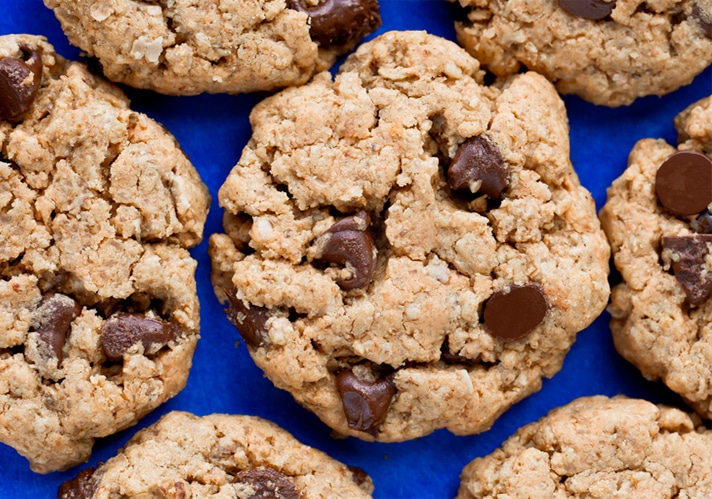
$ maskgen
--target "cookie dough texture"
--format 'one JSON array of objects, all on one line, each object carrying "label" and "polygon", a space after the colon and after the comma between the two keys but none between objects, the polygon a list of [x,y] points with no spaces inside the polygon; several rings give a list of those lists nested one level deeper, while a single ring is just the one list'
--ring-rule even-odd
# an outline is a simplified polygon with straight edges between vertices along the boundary
[{"label": "cookie dough texture", "polygon": [[560,7],[558,0],[459,0],[467,15],[455,23],[458,41],[489,70],[499,77],[514,74],[525,68],[539,72],[555,84],[558,91],[564,94],[575,94],[593,103],[608,106],[630,105],[637,97],[648,95],[663,95],[689,83],[712,62],[712,39],[708,33],[712,19],[712,3],[708,0],[617,0],[611,15],[601,20],[584,19],[570,14]]},{"label": "cookie dough texture", "polygon": [[[270,314],[262,346],[249,348],[255,362],[277,386],[287,391],[337,432],[369,440],[402,441],[444,428],[461,435],[486,430],[510,405],[541,388],[541,379],[557,372],[576,335],[603,310],[609,294],[607,279],[609,251],[589,193],[581,186],[569,160],[568,125],[563,103],[548,81],[534,73],[515,76],[498,87],[486,87],[477,61],[454,43],[420,32],[389,32],[365,44],[346,60],[335,79],[323,72],[305,87],[288,89],[259,103],[250,115],[254,134],[219,192],[226,233],[210,236],[214,288],[222,300],[226,290],[235,289],[237,298]],[[510,183],[501,201],[467,200],[449,190],[444,168],[466,138],[482,135],[499,149],[508,166]],[[349,267],[325,266],[316,259],[320,238],[337,221],[363,210],[370,215],[377,254],[374,277],[365,287],[343,290],[336,281],[349,275]],[[504,343],[488,333],[481,322],[482,304],[496,291],[531,282],[542,288],[549,305],[544,321],[522,340]],[[367,383],[374,377],[391,376],[396,392],[381,423],[368,432],[350,429],[336,383],[337,373],[350,370]]]},{"label": "cookie dough texture", "polygon": [[[693,307],[687,302],[685,292],[670,268],[670,258],[661,249],[661,237],[666,236],[686,236],[695,234],[690,225],[690,217],[677,217],[667,212],[657,201],[655,187],[656,170],[666,158],[679,150],[696,151],[708,155],[712,154],[712,96],[690,106],[674,119],[680,141],[676,148],[663,140],[647,139],[639,141],[630,153],[627,168],[608,190],[608,199],[600,214],[602,223],[611,244],[615,264],[621,274],[622,282],[614,287],[609,310],[612,316],[610,324],[616,348],[624,357],[638,367],[646,378],[663,381],[670,388],[681,395],[705,418],[712,418],[712,299]],[[707,269],[712,270],[708,257]]]},{"label": "cookie dough texture", "polygon": [[612,398],[597,396],[581,398],[554,410],[537,422],[525,426],[505,442],[502,447],[486,457],[476,459],[465,467],[462,473],[458,499],[488,498],[539,499],[587,498],[624,499],[635,497],[650,499],[666,499],[674,497],[707,498],[712,490],[712,463],[708,456],[712,438],[712,433],[703,426],[699,418],[674,408],[620,396]]},{"label": "cookie dough texture", "polygon": [[204,92],[217,93],[240,93],[273,89],[305,83],[312,75],[331,66],[338,55],[353,48],[354,43],[344,47],[320,47],[310,36],[308,15],[288,8],[285,0],[180,0],[159,2],[138,0],[45,0],[45,5],[54,11],[71,43],[98,59],[105,74],[110,80],[173,95],[191,95]]},{"label": "cookie dough texture", "polygon": [[[0,382],[0,439],[28,458],[34,471],[46,472],[69,467],[88,459],[94,438],[108,435],[136,423],[138,419],[181,390],[185,384],[199,332],[199,309],[194,278],[196,263],[186,250],[200,241],[210,198],[198,175],[173,138],[161,125],[129,109],[127,100],[118,89],[90,74],[83,65],[63,60],[43,38],[21,35],[0,37],[0,58],[24,58],[28,53],[41,54],[41,85],[27,113],[16,122],[0,121]],[[155,318],[157,324],[170,323],[177,336],[156,353],[135,347],[118,362],[108,362],[100,344],[101,331],[108,318],[122,312],[137,314],[139,323]],[[50,334],[66,332],[66,339],[50,348],[38,331]],[[42,305],[55,292],[61,298]]]},{"label": "cookie dough texture", "polygon": [[94,490],[93,499],[105,499],[121,497],[172,498],[224,498],[247,499],[251,497],[298,497],[293,495],[277,496],[254,490],[242,483],[234,483],[237,474],[250,470],[269,469],[280,473],[294,486],[300,498],[369,498],[374,488],[371,479],[363,473],[354,473],[351,468],[331,458],[324,453],[301,443],[285,430],[266,420],[251,416],[213,414],[201,417],[184,412],[174,411],[164,416],[155,424],[138,432],[117,455],[100,465],[88,481],[89,487]]}]

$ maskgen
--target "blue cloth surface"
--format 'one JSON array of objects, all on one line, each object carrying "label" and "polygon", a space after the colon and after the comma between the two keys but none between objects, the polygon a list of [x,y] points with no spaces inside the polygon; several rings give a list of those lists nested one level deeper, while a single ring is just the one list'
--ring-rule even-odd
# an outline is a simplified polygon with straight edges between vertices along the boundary
[{"label": "blue cloth surface", "polygon": [[[521,426],[545,415],[550,410],[580,396],[625,394],[679,405],[679,400],[662,385],[644,380],[637,370],[619,356],[613,346],[605,313],[581,333],[558,374],[543,383],[542,389],[505,413],[487,433],[460,438],[442,430],[414,441],[389,444],[363,442],[353,438],[337,440],[317,418],[294,402],[290,395],[274,387],[251,360],[235,329],[229,323],[210,286],[207,235],[221,231],[222,210],[217,206],[217,190],[237,160],[250,135],[248,116],[251,109],[264,95],[205,95],[181,98],[161,96],[151,92],[126,89],[134,107],[164,124],[177,138],[210,189],[213,200],[203,243],[191,252],[199,263],[197,276],[201,307],[201,335],[188,384],[184,391],[130,429],[97,441],[89,463],[64,472],[41,475],[30,471],[26,460],[9,447],[0,443],[0,498],[55,498],[58,485],[87,466],[109,459],[137,430],[152,423],[169,410],[187,410],[199,415],[214,413],[255,414],[276,422],[303,442],[317,448],[346,463],[364,468],[375,481],[375,498],[447,498],[456,495],[461,469],[474,458],[490,453]],[[627,155],[636,141],[650,136],[676,143],[672,119],[682,108],[712,93],[712,72],[709,68],[690,85],[664,97],[644,97],[628,107],[613,109],[594,106],[574,97],[565,97],[571,128],[571,159],[584,185],[591,191],[599,209],[605,201],[606,188],[626,167]],[[381,0],[383,25],[375,35],[394,29],[420,29],[455,40],[450,7],[445,0]],[[0,0],[0,34],[25,33],[45,35],[63,56],[76,59],[80,52],[69,44],[52,12],[44,7],[41,0]]]}]

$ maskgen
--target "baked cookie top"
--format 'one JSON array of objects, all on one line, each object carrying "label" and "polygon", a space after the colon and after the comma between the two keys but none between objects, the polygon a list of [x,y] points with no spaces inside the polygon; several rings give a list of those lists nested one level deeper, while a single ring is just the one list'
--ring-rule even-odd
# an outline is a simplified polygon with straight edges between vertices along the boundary
[{"label": "baked cookie top", "polygon": [[54,11],[71,43],[98,59],[105,74],[111,80],[172,95],[191,95],[204,92],[217,93],[243,93],[303,84],[315,73],[329,68],[338,56],[352,49],[362,37],[376,30],[381,22],[377,0],[242,0],[238,1],[190,0],[155,1],[133,0],[44,0],[45,5]]},{"label": "baked cookie top", "polygon": [[646,139],[639,141],[630,153],[627,170],[608,188],[608,199],[600,214],[603,226],[611,243],[615,264],[622,277],[622,282],[614,287],[610,307],[612,332],[617,350],[640,369],[646,378],[659,379],[682,396],[704,417],[712,418],[712,369],[710,365],[712,314],[712,153],[712,96],[688,106],[675,120],[680,142],[676,147],[662,140]]},{"label": "baked cookie top", "polygon": [[652,1],[630,0],[512,0],[508,1],[458,0],[463,9],[461,18],[455,24],[459,42],[497,76],[511,75],[528,68],[544,75],[555,84],[558,91],[565,94],[575,94],[595,104],[613,106],[628,105],[638,97],[648,95],[663,95],[689,83],[712,62],[712,0],[658,0]]},{"label": "baked cookie top", "polygon": [[201,417],[185,412],[173,411],[164,416],[156,423],[138,432],[117,455],[97,467],[83,470],[73,479],[62,484],[59,489],[58,499],[97,499],[121,497],[172,498],[277,498],[286,499],[369,498],[374,484],[364,471],[338,462],[324,453],[297,441],[291,434],[269,421],[252,416],[214,414]]},{"label": "baked cookie top", "polygon": [[421,32],[389,32],[363,45],[345,61],[335,79],[323,72],[306,86],[288,89],[257,104],[251,115],[253,135],[219,192],[226,233],[210,236],[215,293],[228,303],[227,315],[241,333],[255,362],[277,386],[286,390],[338,432],[369,440],[396,441],[411,439],[444,427],[460,435],[486,430],[508,406],[539,389],[542,377],[556,373],[576,335],[603,310],[609,294],[607,279],[609,250],[590,195],[580,184],[569,160],[568,123],[563,103],[548,80],[534,73],[515,76],[498,86],[485,86],[478,62],[452,42]]},{"label": "baked cookie top", "polygon": [[551,412],[537,422],[526,425],[490,455],[475,459],[463,469],[458,499],[506,497],[510,498],[549,499],[579,498],[624,499],[635,497],[650,499],[665,499],[673,497],[705,497],[712,488],[712,463],[708,456],[712,440],[712,433],[703,426],[699,418],[678,409],[620,396],[612,398],[597,396],[580,398]]},{"label": "baked cookie top", "polygon": [[209,203],[208,191],[172,136],[160,124],[128,108],[128,101],[118,89],[88,72],[83,65],[63,60],[42,37],[22,35],[0,37],[0,406],[0,439],[28,458],[34,471],[46,472],[69,467],[87,459],[95,437],[106,436],[128,426],[184,388],[199,331],[199,307],[194,276],[196,263],[186,249],[200,242]]}]

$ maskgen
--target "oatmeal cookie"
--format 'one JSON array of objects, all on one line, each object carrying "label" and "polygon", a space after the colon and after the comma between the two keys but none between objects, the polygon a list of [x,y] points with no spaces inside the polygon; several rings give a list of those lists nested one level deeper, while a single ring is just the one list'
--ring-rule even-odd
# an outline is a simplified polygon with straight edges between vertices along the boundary
[{"label": "oatmeal cookie", "polygon": [[28,458],[34,471],[47,472],[66,468],[88,459],[94,439],[128,427],[184,387],[199,333],[199,309],[194,274],[196,263],[187,250],[201,240],[210,197],[193,166],[164,127],[128,107],[128,100],[115,86],[90,74],[83,65],[62,59],[44,38],[26,35],[0,36],[0,325],[0,440]]},{"label": "oatmeal cookie", "polygon": [[242,335],[255,362],[277,386],[287,391],[337,432],[370,440],[401,441],[446,428],[459,435],[485,431],[505,409],[540,388],[542,378],[556,374],[578,331],[586,327],[604,309],[609,293],[607,278],[609,251],[590,194],[581,186],[569,160],[568,124],[564,105],[552,85],[536,73],[518,75],[497,86],[485,86],[478,62],[454,43],[422,32],[389,32],[363,45],[344,62],[336,78],[324,72],[304,87],[288,89],[259,103],[250,116],[254,134],[219,192],[226,233],[210,236],[215,293],[228,304],[227,315]]}]

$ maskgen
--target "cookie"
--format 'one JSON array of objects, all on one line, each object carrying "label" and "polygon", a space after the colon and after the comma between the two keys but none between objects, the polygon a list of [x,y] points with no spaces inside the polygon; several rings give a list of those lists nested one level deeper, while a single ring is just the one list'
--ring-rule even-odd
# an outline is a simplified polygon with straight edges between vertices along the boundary
[{"label": "cookie", "polygon": [[539,72],[555,84],[558,91],[564,94],[575,94],[592,103],[611,107],[630,104],[638,97],[649,95],[663,95],[689,83],[712,62],[712,0],[659,0],[651,2],[636,0],[518,0],[489,2],[481,0],[458,0],[462,9],[455,24],[458,41],[496,76],[507,76],[527,69]]},{"label": "cookie", "polygon": [[577,498],[626,499],[634,497],[657,499],[676,497],[707,497],[712,489],[712,462],[709,458],[712,432],[705,428],[698,417],[675,408],[653,404],[647,401],[619,396],[612,398],[594,396],[580,398],[551,412],[540,420],[523,427],[490,455],[475,459],[462,470],[458,499],[507,497],[512,498]]},{"label": "cookie", "polygon": [[88,72],[82,64],[66,61],[41,37],[19,35],[0,38],[0,315],[0,440],[27,457],[33,470],[44,473],[69,467],[88,459],[94,439],[128,427],[184,387],[199,333],[199,308],[194,277],[196,263],[187,250],[201,240],[210,198],[199,176],[166,128],[129,108],[128,100],[116,87]]},{"label": "cookie", "polygon": [[133,0],[44,0],[45,5],[53,10],[70,42],[98,60],[105,74],[110,80],[171,95],[191,95],[204,92],[217,93],[243,93],[303,84],[314,74],[331,66],[338,56],[351,50],[363,37],[377,29],[381,22],[377,0],[252,0],[216,2],[212,0],[181,0],[169,2],[149,2]]},{"label": "cookie", "polygon": [[623,280],[613,288],[610,308],[612,334],[618,352],[641,370],[645,378],[662,381],[681,396],[705,418],[712,418],[712,337],[712,213],[712,96],[687,107],[675,120],[680,142],[676,147],[663,140],[645,139],[638,142],[630,153],[627,170],[608,188],[608,199],[600,214],[603,226],[611,243],[615,263]]},{"label": "cookie", "polygon": [[556,374],[576,335],[603,310],[609,294],[607,279],[609,251],[590,195],[580,184],[569,160],[568,124],[564,105],[552,85],[534,72],[513,77],[500,86],[486,86],[478,62],[452,42],[421,32],[389,32],[363,45],[344,62],[337,77],[322,72],[306,86],[288,89],[259,103],[250,114],[253,135],[218,193],[226,232],[210,236],[215,293],[227,304],[227,316],[240,332],[255,362],[277,386],[288,391],[338,433],[368,440],[399,441],[419,437],[442,427],[461,435],[485,430],[512,404],[539,389],[543,378]]},{"label": "cookie", "polygon": [[138,432],[118,454],[96,468],[87,468],[59,487],[58,499],[96,499],[120,497],[171,498],[282,498],[287,499],[310,498],[370,498],[374,486],[369,476],[361,469],[344,465],[320,451],[299,442],[291,434],[269,421],[252,416],[215,414],[199,417],[186,412],[174,411],[164,416],[155,424]]}]

